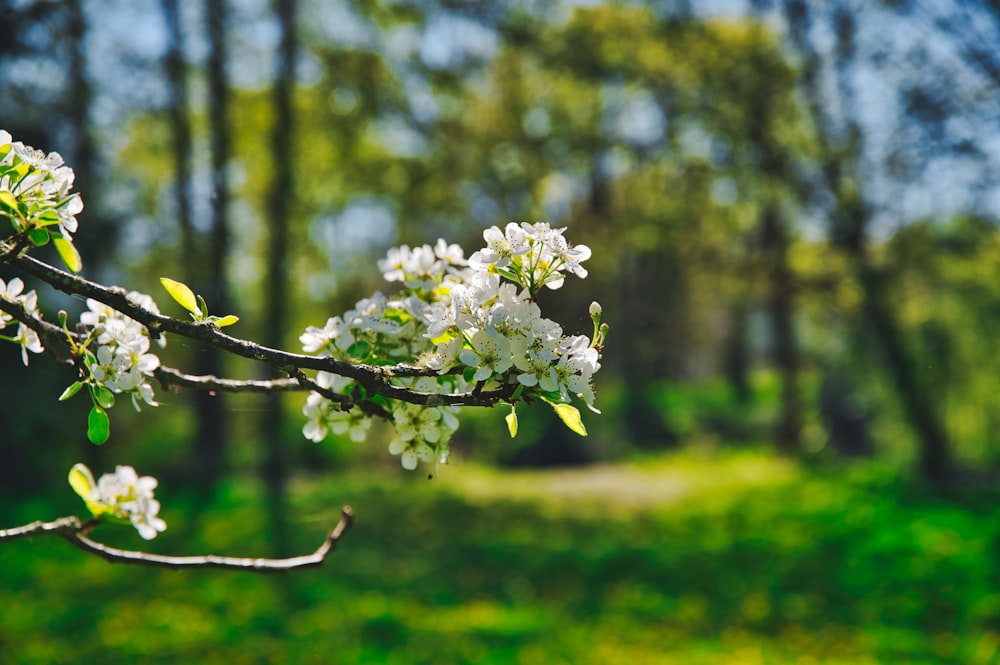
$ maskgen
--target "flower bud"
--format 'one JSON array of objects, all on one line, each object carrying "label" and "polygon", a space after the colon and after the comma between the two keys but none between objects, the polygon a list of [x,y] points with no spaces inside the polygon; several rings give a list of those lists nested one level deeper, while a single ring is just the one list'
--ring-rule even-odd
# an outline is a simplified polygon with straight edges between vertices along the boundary
[{"label": "flower bud", "polygon": [[602,312],[602,306],[597,302],[595,301],[590,304],[589,313],[592,318],[597,318],[601,316]]}]

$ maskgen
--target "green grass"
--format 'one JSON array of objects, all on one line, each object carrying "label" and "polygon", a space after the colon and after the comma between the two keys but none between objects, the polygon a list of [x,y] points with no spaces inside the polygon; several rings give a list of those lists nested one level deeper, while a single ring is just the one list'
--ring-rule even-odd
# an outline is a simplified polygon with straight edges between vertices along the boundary
[{"label": "green grass", "polygon": [[[430,483],[418,476],[380,470],[298,480],[293,487],[290,546],[297,554],[313,550],[336,520],[341,503],[351,503],[360,519],[323,568],[275,577],[205,571],[174,572],[107,564],[53,538],[0,546],[0,663],[482,663],[734,663],[993,663],[1000,651],[1000,509],[994,495],[944,502],[875,468],[823,476],[763,457],[746,455],[719,459],[680,457],[570,471],[503,473],[477,467],[455,466]],[[170,528],[152,547],[166,553],[268,554],[266,513],[255,482],[226,484],[217,501],[186,521],[197,500],[160,490]],[[43,513],[44,503],[13,506],[13,524],[57,515]],[[94,535],[123,546],[139,547],[138,537],[106,527]]]}]

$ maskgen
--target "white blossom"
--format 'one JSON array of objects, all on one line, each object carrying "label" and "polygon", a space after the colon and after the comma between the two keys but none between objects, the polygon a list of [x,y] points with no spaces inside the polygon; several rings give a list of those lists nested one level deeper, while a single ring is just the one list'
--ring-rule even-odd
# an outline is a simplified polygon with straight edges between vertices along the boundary
[{"label": "white blossom", "polygon": [[[23,308],[26,314],[34,318],[41,318],[37,305],[37,293],[33,290],[24,293],[24,282],[19,278],[15,277],[8,282],[0,279],[0,299],[19,305]],[[28,352],[37,353],[43,352],[44,348],[37,332],[22,322],[18,322],[17,333],[12,337],[2,336],[6,340],[18,344],[21,348],[22,361],[26,367],[29,363]],[[15,321],[14,317],[0,310],[0,331],[4,329]]]},{"label": "white blossom", "polygon": [[[134,408],[140,411],[140,401],[152,406],[157,406],[152,386],[149,381],[161,363],[159,357],[149,351],[151,342],[148,331],[144,325],[120,312],[92,299],[87,299],[88,311],[81,313],[80,320],[82,325],[93,329],[96,334],[97,348],[88,364],[91,380],[116,394],[126,393],[130,395]],[[153,313],[159,312],[151,296],[132,291],[127,295],[131,302]],[[166,342],[162,337],[157,340],[161,347]]]},{"label": "white blossom", "polygon": [[[482,232],[486,245],[466,260],[461,248],[439,239],[435,245],[392,247],[378,264],[388,282],[402,282],[405,290],[393,297],[376,292],[339,317],[331,317],[323,328],[309,327],[300,338],[307,353],[333,355],[350,362],[415,364],[438,375],[418,379],[390,378],[392,384],[423,392],[459,394],[471,390],[476,382],[493,381],[492,390],[510,390],[514,400],[535,396],[551,403],[580,399],[594,410],[593,374],[600,368],[599,353],[584,336],[565,337],[561,325],[543,316],[535,297],[540,287],[559,288],[568,273],[584,278],[588,273],[580,264],[590,258],[591,250],[585,245],[572,246],[564,237],[564,230],[545,223],[510,223],[502,229],[494,226]],[[414,469],[420,462],[438,464],[448,456],[448,441],[458,425],[458,408],[401,403],[390,406],[388,415],[396,432],[388,447],[406,469]],[[360,410],[353,406],[347,411],[315,392],[306,399],[304,436],[319,441],[331,432],[348,433],[360,440],[362,432],[354,429]]]},{"label": "white blossom", "polygon": [[158,483],[156,479],[150,476],[139,476],[132,466],[118,465],[114,473],[105,473],[95,484],[91,471],[84,464],[76,464],[74,470],[84,475],[91,490],[88,496],[84,497],[95,516],[108,515],[113,519],[131,523],[137,530],[142,538],[149,540],[166,529],[167,525],[158,515],[160,504],[152,494]]}]

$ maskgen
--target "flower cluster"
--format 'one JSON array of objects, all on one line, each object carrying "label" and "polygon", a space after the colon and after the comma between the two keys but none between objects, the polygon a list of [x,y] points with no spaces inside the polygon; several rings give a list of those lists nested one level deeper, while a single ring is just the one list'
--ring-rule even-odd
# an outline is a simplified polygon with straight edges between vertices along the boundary
[{"label": "flower cluster", "polygon": [[[419,462],[432,463],[436,469],[438,464],[447,462],[450,454],[449,441],[459,425],[457,415],[461,409],[456,406],[442,406],[436,407],[424,406],[403,402],[395,405],[392,411],[391,419],[396,435],[389,443],[389,452],[394,455],[399,455],[402,467],[408,470],[414,470]],[[452,386],[445,382],[440,382],[432,378],[417,378],[405,382],[416,391],[437,393],[452,392]]]},{"label": "flower cluster", "polygon": [[[371,421],[356,405],[346,410],[315,392],[311,392],[302,411],[308,420],[302,431],[307,439],[317,442],[321,441],[331,432],[338,435],[347,433],[352,441],[361,442],[366,438]],[[325,372],[319,372],[315,382],[322,388],[338,393],[344,393],[354,383],[351,379]]]},{"label": "flower cluster", "polygon": [[[0,278],[0,299],[12,303],[20,305],[28,315],[38,318],[40,316],[37,306],[37,293],[33,290],[24,293],[24,282],[19,278],[14,278],[6,282]],[[16,335],[12,336],[0,335],[0,339],[12,342],[21,346],[23,363],[28,366],[28,352],[40,353],[44,350],[37,332],[19,321]],[[14,321],[13,317],[5,312],[0,311],[0,330],[5,330],[8,325],[12,325]]]},{"label": "flower cluster", "polygon": [[[151,343],[148,331],[141,323],[95,300],[87,299],[88,310],[80,315],[80,325],[90,329],[90,337],[95,339],[97,347],[95,352],[88,351],[84,356],[89,375],[87,383],[95,387],[100,386],[114,394],[129,394],[136,411],[140,409],[139,400],[153,406],[157,405],[149,380],[160,363],[159,358],[149,351]],[[160,313],[151,296],[132,291],[127,297],[130,301],[154,313]],[[165,339],[161,336],[157,341],[161,347],[165,345]]]},{"label": "flower cluster", "polygon": [[73,170],[64,164],[61,156],[57,152],[45,153],[15,141],[7,131],[0,130],[0,214],[10,220],[16,234],[21,234],[30,244],[43,245],[53,240],[61,256],[71,270],[78,271],[80,267],[79,257],[72,245],[72,235],[79,228],[76,216],[84,209],[80,196],[71,192],[75,177]]},{"label": "flower cluster", "polygon": [[[439,239],[435,246],[393,248],[379,265],[387,281],[402,282],[406,289],[390,299],[378,292],[341,317],[331,317],[323,328],[311,327],[300,337],[305,351],[352,362],[413,364],[434,375],[396,382],[419,392],[459,394],[484,390],[499,391],[510,404],[534,396],[553,405],[565,422],[567,412],[577,413],[569,404],[575,397],[596,412],[592,378],[599,369],[603,334],[599,329],[600,307],[592,308],[595,330],[593,338],[564,334],[561,325],[543,316],[535,298],[540,288],[559,289],[568,272],[584,278],[588,273],[581,265],[592,253],[585,245],[572,246],[563,237],[564,230],[545,224],[511,223],[502,230],[495,226],[484,231],[486,246],[465,259],[462,248]],[[400,403],[387,410],[396,433],[390,444],[390,453],[400,455],[403,467],[413,470],[419,461],[436,463],[447,460],[449,439],[457,427],[456,408]],[[346,413],[317,393],[312,393],[305,406],[307,439],[320,440],[333,429],[331,418],[363,420],[367,417],[357,408]],[[345,396],[352,382],[334,385],[326,378],[323,386]],[[571,417],[575,431],[584,431],[577,417]],[[352,436],[362,436],[360,430],[352,430]]]},{"label": "flower cluster", "polygon": [[153,496],[153,491],[157,486],[157,480],[149,476],[139,477],[133,467],[118,465],[114,473],[105,473],[96,483],[89,468],[81,463],[77,463],[72,469],[69,476],[69,482],[76,492],[83,498],[94,517],[131,524],[136,528],[142,538],[149,540],[166,529],[166,522],[158,516],[160,504]]},{"label": "flower cluster", "polygon": [[563,236],[564,229],[554,229],[548,223],[527,224],[508,223],[502,232],[497,226],[483,232],[487,247],[476,252],[469,258],[469,266],[476,270],[493,270],[525,288],[534,296],[543,285],[553,290],[560,288],[565,280],[564,272],[570,272],[584,279],[588,273],[580,264],[591,257],[591,250],[585,245],[570,246]]}]

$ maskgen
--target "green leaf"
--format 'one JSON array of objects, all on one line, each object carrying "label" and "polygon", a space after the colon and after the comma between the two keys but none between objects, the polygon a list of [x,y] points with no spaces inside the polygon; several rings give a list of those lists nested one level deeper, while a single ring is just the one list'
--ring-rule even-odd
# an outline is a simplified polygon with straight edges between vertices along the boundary
[{"label": "green leaf", "polygon": [[224,327],[235,324],[239,321],[239,317],[232,315],[228,315],[223,317],[210,317],[210,320],[220,327]]},{"label": "green leaf", "polygon": [[109,439],[110,427],[109,419],[105,410],[101,407],[94,405],[90,411],[88,418],[88,429],[87,434],[88,438],[93,444],[99,445],[104,443]]},{"label": "green leaf", "polygon": [[78,252],[72,242],[62,236],[54,236],[52,240],[59,254],[67,268],[74,273],[79,272],[82,268],[82,261]]},{"label": "green leaf", "polygon": [[35,229],[28,233],[28,238],[31,243],[36,246],[43,246],[49,242],[50,238],[50,232],[45,229]]},{"label": "green leaf", "polygon": [[65,389],[58,399],[62,402],[71,398],[81,389],[84,384],[78,380],[72,384]]},{"label": "green leaf", "polygon": [[574,407],[568,404],[552,404],[556,413],[568,428],[581,436],[587,436],[587,432],[582,422],[579,411]]},{"label": "green leaf", "polygon": [[516,436],[518,428],[518,423],[515,406],[511,404],[511,411],[505,418],[511,438]]},{"label": "green leaf", "polygon": [[60,223],[60,218],[57,212],[50,209],[40,214],[33,219],[33,223],[34,223],[41,227],[57,225]]},{"label": "green leaf", "polygon": [[371,346],[367,342],[361,341],[356,341],[348,347],[347,352],[351,357],[358,359],[363,359],[369,354]]},{"label": "green leaf", "polygon": [[69,474],[68,479],[70,485],[77,494],[86,501],[88,501],[90,494],[94,487],[94,479],[92,474],[88,467],[81,463],[77,463],[72,468]]},{"label": "green leaf", "polygon": [[208,308],[204,298],[200,295],[197,296],[198,309],[196,312],[192,312],[196,321],[200,320],[205,317],[208,313]]},{"label": "green leaf", "polygon": [[73,489],[84,501],[87,507],[94,516],[97,517],[108,512],[109,508],[98,501],[94,501],[89,498],[91,492],[95,487],[96,483],[90,470],[87,466],[81,463],[77,463],[72,468],[68,476],[69,483]]},{"label": "green leaf", "polygon": [[195,295],[191,289],[185,284],[162,276],[160,280],[164,288],[174,300],[188,311],[200,317],[202,313],[198,306]]},{"label": "green leaf", "polygon": [[2,190],[0,193],[0,207],[12,213],[17,213],[18,209],[17,200],[10,191]]},{"label": "green leaf", "polygon": [[97,405],[105,409],[109,409],[113,407],[115,402],[115,398],[114,393],[103,385],[96,385],[92,390],[93,397]]}]

